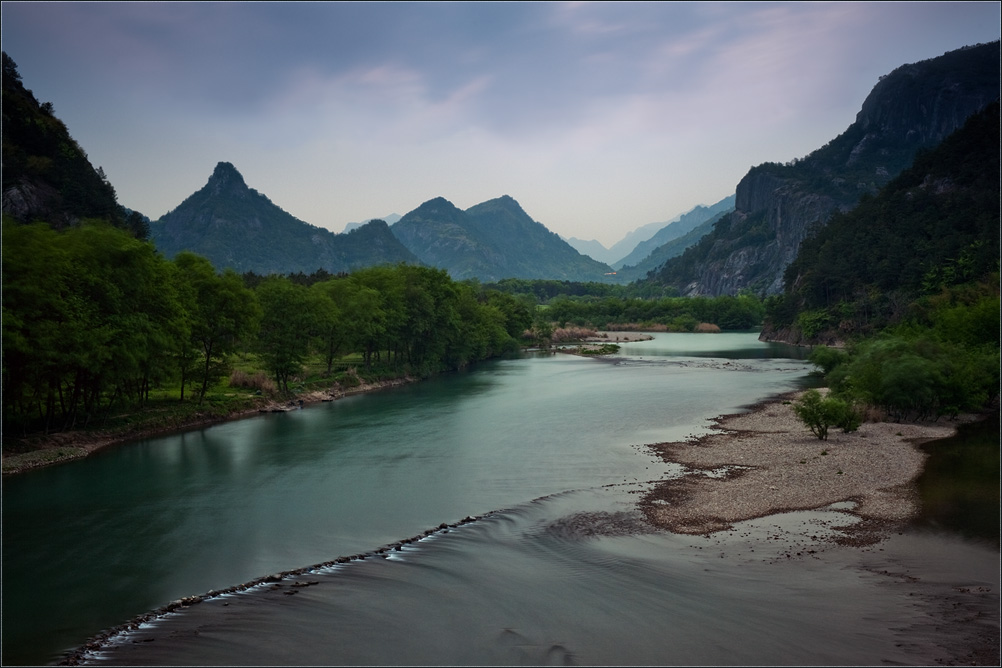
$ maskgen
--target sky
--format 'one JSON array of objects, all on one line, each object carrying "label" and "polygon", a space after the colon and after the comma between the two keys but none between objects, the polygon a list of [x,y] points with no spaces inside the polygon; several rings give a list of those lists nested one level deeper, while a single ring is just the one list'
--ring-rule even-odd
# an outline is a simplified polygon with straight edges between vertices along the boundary
[{"label": "sky", "polygon": [[531,217],[565,238],[596,239],[608,247],[639,226],[671,219],[700,204],[711,204],[731,194],[751,166],[803,157],[846,130],[879,77],[902,65],[938,56],[947,51],[1000,38],[1000,2],[779,3],[317,2],[2,2],[2,45],[39,101],[49,102],[95,166],[103,168],[123,204],[156,220],[205,185],[218,161],[232,162],[249,185],[301,220],[340,233],[347,223],[407,212],[440,195],[462,209],[506,194],[514,198]]}]

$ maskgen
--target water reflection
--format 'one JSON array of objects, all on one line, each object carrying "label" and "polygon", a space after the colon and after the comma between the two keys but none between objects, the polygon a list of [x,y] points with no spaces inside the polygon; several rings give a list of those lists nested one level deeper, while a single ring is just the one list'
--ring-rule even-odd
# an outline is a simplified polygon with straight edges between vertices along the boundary
[{"label": "water reflection", "polygon": [[955,531],[968,538],[985,541],[999,548],[1000,542],[1000,488],[999,419],[997,413],[985,420],[974,424],[963,425],[954,437],[927,443],[922,447],[930,456],[918,481],[919,490],[922,501],[922,514],[918,522],[919,526]]},{"label": "water reflection", "polygon": [[[37,663],[51,660],[98,631],[179,597],[230,586],[265,574],[371,549],[436,525],[564,491],[657,478],[668,468],[637,448],[644,443],[679,439],[705,428],[712,417],[790,388],[805,377],[806,364],[779,356],[752,335],[701,335],[717,347],[756,351],[742,369],[700,356],[705,365],[663,355],[653,364],[651,343],[626,345],[620,358],[642,363],[616,364],[564,355],[500,361],[415,384],[282,414],[266,415],[121,447],[78,461],[3,481],[3,663]],[[668,347],[678,353],[677,337],[665,335]]]}]

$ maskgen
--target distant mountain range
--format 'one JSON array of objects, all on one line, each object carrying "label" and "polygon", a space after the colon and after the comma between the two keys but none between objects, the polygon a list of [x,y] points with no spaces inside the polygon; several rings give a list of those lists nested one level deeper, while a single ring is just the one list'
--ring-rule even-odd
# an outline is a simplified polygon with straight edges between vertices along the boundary
[{"label": "distant mountain range", "polygon": [[669,225],[676,222],[681,218],[681,214],[667,221],[648,223],[629,232],[621,239],[608,249],[596,240],[584,240],[573,237],[566,239],[568,243],[582,254],[588,255],[594,259],[615,266],[625,257],[633,251],[637,245],[649,239],[660,230]]},{"label": "distant mountain range", "polygon": [[385,216],[376,218],[372,218],[362,222],[351,222],[347,223],[341,233],[348,233],[366,224],[377,220],[381,220],[392,226],[395,223],[400,220],[401,216],[396,213]]},{"label": "distant mountain range", "polygon": [[[706,222],[717,217],[720,212],[733,209],[734,199],[732,195],[711,206],[699,205],[667,222],[650,223],[635,229],[609,249],[596,240],[583,240],[572,237],[566,241],[579,252],[592,258],[607,263],[617,271],[617,282],[628,282],[645,276],[650,271],[657,268],[669,258],[680,254],[688,247],[694,244],[712,228]],[[698,233],[691,233],[698,228]]]},{"label": "distant mountain range", "polygon": [[336,234],[297,219],[248,186],[232,163],[220,162],[204,187],[150,225],[152,241],[167,258],[185,249],[206,257],[217,267],[261,274],[311,273],[321,268],[333,274],[372,265],[400,263],[424,264],[446,269],[454,279],[475,278],[489,282],[507,278],[544,278],[583,281],[608,279],[612,268],[580,254],[539,223],[532,220],[511,197],[502,197],[461,211],[443,198],[432,199],[402,217],[391,227],[381,219],[353,226],[346,233]]},{"label": "distant mountain range", "polygon": [[[699,218],[710,215],[681,236],[672,239],[656,247],[642,260],[636,264],[623,266],[618,269],[617,276],[621,282],[627,283],[643,279],[651,273],[656,271],[672,258],[682,255],[689,247],[693,246],[712,231],[716,223],[734,210],[733,204],[726,209],[713,214],[709,213],[710,209],[706,207],[696,207],[702,210]],[[733,196],[729,200],[733,201]]]},{"label": "distant mountain range", "polygon": [[[836,212],[850,211],[864,195],[872,195],[912,163],[918,152],[935,147],[973,115],[999,99],[1000,61],[999,41],[952,51],[940,57],[900,67],[879,80],[848,130],[806,157],[786,164],[768,163],[752,168],[736,187],[735,195],[710,206],[699,206],[668,224],[652,223],[631,232],[608,252],[622,253],[614,262],[620,271],[581,252],[533,219],[508,195],[462,210],[439,196],[396,220],[377,220],[347,226],[340,235],[296,219],[246,183],[232,163],[219,162],[205,186],[155,222],[119,205],[111,185],[99,168],[95,169],[48,104],[41,104],[22,84],[13,62],[4,54],[3,107],[3,214],[21,222],[45,221],[58,228],[75,225],[85,218],[103,218],[143,239],[148,236],[168,258],[185,249],[207,257],[216,267],[263,274],[325,271],[336,273],[379,264],[420,263],[446,269],[453,278],[493,281],[509,278],[620,282],[638,279],[670,292],[691,295],[719,295],[751,290],[762,295],[782,292],[784,274],[805,239]],[[572,240],[580,249],[601,255],[601,244]]]},{"label": "distant mountain range", "polygon": [[783,290],[783,273],[797,255],[799,247],[815,225],[823,225],[835,211],[850,211],[864,195],[871,195],[911,164],[919,150],[932,148],[963,125],[968,118],[1000,97],[1000,56],[999,41],[951,51],[940,57],[900,67],[880,78],[849,128],[835,139],[804,158],[787,164],[767,163],[751,169],[736,187],[735,211],[721,219],[706,236],[680,256],[670,259],[649,280],[688,295],[724,295],[748,289],[761,294],[777,294]]},{"label": "distant mountain range", "polygon": [[151,238],[158,249],[169,259],[184,249],[208,258],[217,269],[231,268],[237,271],[264,274],[312,273],[320,269],[336,273],[379,264],[418,263],[418,259],[396,240],[384,221],[371,222],[348,233],[339,235],[301,221],[274,204],[264,195],[248,187],[235,167],[227,162],[219,162],[206,185],[151,225]]},{"label": "distant mountain range", "polygon": [[[647,240],[640,242],[628,255],[612,265],[617,269],[632,266],[638,266],[646,260],[660,247],[686,235],[722,213],[731,211],[734,207],[735,196],[731,195],[710,206],[699,205],[659,230]],[[653,266],[649,266],[648,270],[655,268],[671,256],[661,253],[662,259]],[[703,235],[699,235],[689,243],[694,243]]]},{"label": "distant mountain range", "polygon": [[394,235],[425,264],[446,269],[454,279],[476,278],[485,281],[496,281],[505,278],[540,278],[579,281],[611,280],[607,275],[613,271],[609,266],[579,253],[557,235],[530,217],[513,198],[508,195],[473,206],[464,212],[442,197],[430,200],[403,216],[391,229]]}]

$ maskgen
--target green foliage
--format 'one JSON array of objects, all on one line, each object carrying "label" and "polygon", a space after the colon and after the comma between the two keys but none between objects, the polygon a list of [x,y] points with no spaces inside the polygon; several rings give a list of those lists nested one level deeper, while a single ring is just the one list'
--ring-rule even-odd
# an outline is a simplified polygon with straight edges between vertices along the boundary
[{"label": "green foliage", "polygon": [[845,362],[848,358],[847,353],[842,350],[825,346],[818,346],[813,349],[808,357],[809,361],[819,367],[825,375],[831,373],[836,367]]},{"label": "green foliage", "polygon": [[301,372],[304,363],[310,352],[313,339],[320,327],[320,318],[326,314],[324,309],[330,305],[323,301],[323,295],[291,282],[288,278],[275,276],[269,278],[256,289],[256,296],[261,308],[261,317],[257,337],[259,350],[266,367],[273,375],[277,386],[287,393],[290,377]]},{"label": "green foliage", "polygon": [[815,388],[805,392],[802,397],[793,403],[792,408],[797,416],[811,431],[820,440],[827,440],[829,428],[835,426],[840,428],[846,433],[854,431],[861,425],[861,416],[849,402],[835,397],[823,397]]},{"label": "green foliage", "polygon": [[[13,60],[4,51],[2,104],[3,110],[2,136],[3,154],[2,186],[5,199],[5,211],[15,209],[18,221],[24,223],[44,221],[58,228],[76,224],[82,219],[99,218],[119,227],[126,226],[114,189],[100,168],[94,169],[83,150],[70,135],[65,125],[54,116],[51,103],[40,104],[31,91],[25,88]],[[21,206],[9,207],[6,200],[12,189],[29,191],[31,196],[21,198]]]},{"label": "green foliage", "polygon": [[204,400],[209,385],[228,374],[227,356],[235,352],[240,344],[255,332],[260,312],[254,294],[244,286],[240,277],[230,269],[218,275],[207,259],[188,252],[181,252],[174,260],[189,320],[191,336],[180,357],[181,375],[181,397],[183,401],[185,381],[200,378],[201,382],[198,392],[199,401]]},{"label": "green foliage", "polygon": [[[999,103],[995,103],[970,118],[967,123],[933,150],[920,154],[913,166],[850,212],[837,214],[803,243],[797,257],[786,271],[787,290],[786,302],[799,306],[798,324],[808,339],[816,334],[827,313],[827,326],[838,326],[842,332],[867,334],[903,320],[907,314],[906,304],[924,295],[933,295],[951,287],[983,281],[999,271],[1000,192],[999,187]],[[769,319],[778,326],[791,321],[788,311],[774,306]]]},{"label": "green foliage", "polygon": [[835,368],[829,376],[829,382],[834,392],[883,408],[899,418],[911,417],[924,418],[953,415],[966,410],[980,411],[998,394],[999,378],[999,348],[972,348],[935,339],[926,333],[888,334],[857,345],[848,360]]},{"label": "green foliage", "polygon": [[798,314],[796,322],[798,328],[806,338],[811,339],[815,337],[821,332],[831,326],[832,322],[832,316],[826,311],[822,309],[803,311]]},{"label": "green foliage", "polygon": [[563,323],[600,328],[618,324],[628,324],[660,328],[666,327],[672,331],[693,331],[698,323],[713,323],[726,330],[739,330],[748,329],[760,324],[764,313],[764,307],[758,298],[749,294],[743,294],[736,297],[724,296],[712,298],[700,297],[668,297],[657,299],[649,299],[605,297],[601,299],[558,297],[549,304],[547,315],[551,322]]},{"label": "green foliage", "polygon": [[109,225],[94,221],[58,233],[46,224],[22,225],[4,220],[3,301],[3,401],[5,425],[25,427],[38,423],[49,429],[72,426],[82,417],[84,423],[104,404],[141,404],[148,399],[151,388],[169,377],[178,342],[187,336],[187,326],[171,268],[150,246]]}]

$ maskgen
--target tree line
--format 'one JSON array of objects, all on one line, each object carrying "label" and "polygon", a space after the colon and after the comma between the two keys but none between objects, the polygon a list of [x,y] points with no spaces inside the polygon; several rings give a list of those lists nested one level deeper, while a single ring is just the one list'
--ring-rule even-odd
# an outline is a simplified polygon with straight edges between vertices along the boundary
[{"label": "tree line", "polygon": [[254,352],[280,389],[285,391],[310,354],[322,356],[329,374],[340,357],[358,353],[365,368],[376,366],[419,375],[455,368],[518,349],[518,339],[532,323],[533,312],[525,302],[506,294],[452,281],[444,270],[406,265],[375,267],[309,282],[276,275],[259,279],[252,289],[234,270],[217,271],[207,259],[184,251],[168,261],[148,243],[97,219],[61,231],[41,223],[28,225],[3,221],[3,415],[5,427],[16,431],[69,429],[86,426],[95,415],[112,407],[143,408],[154,391],[174,390],[180,400],[200,401],[229,371],[228,361],[235,352]]},{"label": "tree line", "polygon": [[641,327],[656,328],[663,327],[670,331],[681,332],[693,332],[700,323],[711,323],[725,330],[740,330],[752,328],[761,324],[764,316],[764,304],[755,296],[748,293],[735,296],[701,297],[664,297],[659,299],[623,298],[610,297],[589,299],[559,298],[551,301],[546,311],[546,318],[561,325],[591,326],[601,329],[616,325],[633,324]]}]

